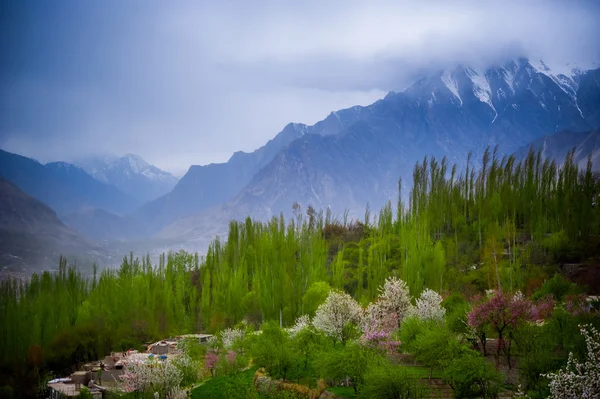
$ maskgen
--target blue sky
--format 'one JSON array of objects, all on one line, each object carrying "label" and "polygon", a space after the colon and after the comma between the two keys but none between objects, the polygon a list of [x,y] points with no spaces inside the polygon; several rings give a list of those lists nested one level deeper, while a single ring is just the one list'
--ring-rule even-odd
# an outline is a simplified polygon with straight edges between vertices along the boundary
[{"label": "blue sky", "polygon": [[289,122],[313,123],[325,117],[330,111],[358,104],[368,105],[390,90],[401,90],[423,71],[446,67],[459,62],[484,65],[521,55],[558,63],[599,61],[599,2],[587,1],[371,1],[232,1],[228,2],[112,0],[100,1],[52,1],[6,0],[1,3],[0,25],[2,56],[0,67],[0,147],[44,161],[69,160],[86,155],[135,153],[162,168],[180,175],[191,165],[226,161],[235,150],[251,151],[264,144]]}]

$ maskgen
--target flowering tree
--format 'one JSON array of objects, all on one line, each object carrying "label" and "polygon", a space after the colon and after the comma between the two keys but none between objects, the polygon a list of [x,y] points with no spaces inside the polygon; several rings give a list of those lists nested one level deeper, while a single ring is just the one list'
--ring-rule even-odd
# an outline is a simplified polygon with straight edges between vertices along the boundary
[{"label": "flowering tree", "polygon": [[214,373],[219,361],[219,356],[215,353],[211,351],[210,351],[206,353],[205,358],[205,368],[209,370],[212,376],[214,377]]},{"label": "flowering tree", "polygon": [[122,381],[122,389],[127,392],[139,391],[144,392],[155,392],[159,394],[159,397],[170,399],[169,394],[178,388],[182,381],[182,376],[180,371],[172,361],[168,360],[164,361],[160,361],[142,362],[130,361],[125,364],[123,373],[120,377]]},{"label": "flowering tree", "polygon": [[384,284],[380,289],[379,306],[381,306],[381,311],[387,314],[394,313],[398,316],[398,322],[400,323],[404,317],[408,314],[411,307],[411,299],[408,286],[404,281],[394,277],[387,277]]},{"label": "flowering tree", "polygon": [[236,356],[237,356],[235,351],[230,350],[225,356],[226,360],[231,366],[235,366],[236,360]]},{"label": "flowering tree", "polygon": [[411,308],[411,312],[417,317],[422,320],[431,320],[440,321],[444,318],[446,311],[441,305],[443,298],[436,292],[429,289],[425,289],[416,301],[416,306]]},{"label": "flowering tree", "polygon": [[221,332],[221,338],[223,345],[224,349],[230,349],[236,341],[243,339],[245,334],[244,330],[238,329],[226,329]]},{"label": "flowering tree", "polygon": [[493,328],[498,335],[498,346],[496,355],[499,359],[500,351],[504,349],[508,356],[509,368],[510,366],[510,342],[505,342],[505,335],[513,330],[524,322],[532,319],[532,303],[520,295],[510,296],[498,290],[492,297],[476,306],[471,311],[468,315],[468,323],[470,327],[477,331],[483,346],[484,353],[485,355],[485,336],[484,329],[487,324]]},{"label": "flowering tree", "polygon": [[555,307],[556,302],[551,295],[547,295],[536,302],[532,307],[532,319],[535,321],[542,321],[548,318],[552,313]]},{"label": "flowering tree", "polygon": [[323,332],[326,335],[345,343],[348,338],[348,332],[347,328],[353,323],[359,323],[362,315],[362,307],[347,293],[335,290],[332,290],[323,304],[318,307],[313,320],[313,324],[316,329]]},{"label": "flowering tree", "polygon": [[398,318],[395,313],[391,313],[382,318],[372,317],[367,318],[366,325],[363,321],[363,333],[360,339],[361,344],[370,348],[390,353],[393,353],[400,344],[400,342],[393,340],[392,336],[398,325]]},{"label": "flowering tree", "polygon": [[585,362],[580,362],[574,358],[573,353],[570,352],[566,368],[560,370],[556,373],[545,374],[544,376],[550,379],[549,387],[551,394],[550,399],[585,398],[600,398],[600,332],[590,325],[579,325],[580,330],[585,339],[587,351]]},{"label": "flowering tree", "polygon": [[295,337],[298,333],[312,326],[310,318],[311,317],[307,315],[303,315],[299,317],[298,317],[294,325],[288,329],[288,332],[291,337]]},{"label": "flowering tree", "polygon": [[565,302],[565,306],[566,310],[574,316],[577,316],[581,314],[585,314],[590,313],[591,309],[590,305],[587,301],[585,295],[571,295],[566,297]]}]

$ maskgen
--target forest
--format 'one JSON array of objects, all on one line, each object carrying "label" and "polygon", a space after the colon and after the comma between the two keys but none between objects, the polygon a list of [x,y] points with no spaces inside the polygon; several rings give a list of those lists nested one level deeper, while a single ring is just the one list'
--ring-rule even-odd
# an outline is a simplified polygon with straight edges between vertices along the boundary
[{"label": "forest", "polygon": [[[280,379],[316,389],[321,381],[340,389],[340,397],[424,397],[418,382],[436,375],[452,388],[454,397],[498,397],[504,390],[533,398],[559,397],[560,379],[543,376],[567,369],[588,355],[598,357],[598,301],[587,302],[587,295],[599,295],[600,235],[600,179],[592,171],[591,159],[584,171],[574,164],[572,150],[561,165],[532,151],[522,160],[487,149],[477,167],[470,157],[463,172],[445,160],[426,159],[415,165],[410,193],[403,197],[401,180],[397,201],[372,214],[368,208],[362,221],[294,204],[294,217],[286,221],[282,215],[264,223],[249,219],[231,222],[226,240],[214,239],[203,257],[181,251],[164,254],[156,265],[147,257],[125,256],[119,269],[94,270],[93,276],[84,278],[76,266],[61,260],[57,273],[45,272],[26,281],[1,280],[0,284],[0,397],[44,397],[47,380],[74,370],[85,361],[95,360],[113,351],[134,348],[170,336],[189,333],[215,333],[219,339],[208,347],[190,349],[199,370],[193,382],[211,380],[198,388],[235,381],[244,386],[260,371]],[[384,366],[406,355],[429,371],[415,379],[410,369]],[[332,323],[338,305],[344,309],[341,324]],[[341,364],[359,363],[364,371],[341,369]],[[466,370],[479,370],[469,381],[459,380]],[[221,397],[201,394],[191,390],[192,397]],[[226,338],[237,330],[237,339]]]}]

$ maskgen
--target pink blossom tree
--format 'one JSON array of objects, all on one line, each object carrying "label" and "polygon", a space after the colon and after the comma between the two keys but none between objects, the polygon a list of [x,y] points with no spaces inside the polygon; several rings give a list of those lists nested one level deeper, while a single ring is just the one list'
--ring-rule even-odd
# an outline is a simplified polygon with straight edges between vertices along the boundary
[{"label": "pink blossom tree", "polygon": [[389,353],[393,353],[401,343],[393,339],[393,334],[398,325],[398,316],[394,313],[390,313],[381,318],[377,318],[371,317],[363,323],[363,333],[360,339],[361,344],[367,347],[377,350]]},{"label": "pink blossom tree", "polygon": [[487,300],[474,307],[468,315],[468,323],[470,327],[477,331],[483,346],[484,353],[485,355],[485,335],[484,331],[486,326],[490,327],[498,334],[498,346],[496,354],[498,360],[502,349],[507,355],[510,368],[510,340],[506,341],[505,337],[524,322],[532,320],[532,303],[521,295],[510,296],[498,290]]},{"label": "pink blossom tree", "polygon": [[215,353],[212,351],[210,351],[206,353],[205,358],[205,368],[210,371],[212,378],[215,374],[215,370],[218,364],[219,360],[219,356]]}]

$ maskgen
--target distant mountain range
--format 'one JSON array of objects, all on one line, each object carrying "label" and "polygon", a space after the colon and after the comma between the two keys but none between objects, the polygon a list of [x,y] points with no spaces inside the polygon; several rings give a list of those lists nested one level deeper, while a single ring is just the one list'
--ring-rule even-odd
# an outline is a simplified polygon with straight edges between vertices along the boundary
[{"label": "distant mountain range", "polygon": [[600,169],[600,69],[597,64],[587,68],[570,66],[550,67],[544,63],[519,59],[482,70],[462,66],[433,73],[419,80],[402,92],[392,92],[369,106],[357,106],[331,113],[323,120],[311,126],[292,122],[265,145],[251,153],[237,152],[225,163],[194,166],[179,180],[132,155],[116,158],[76,161],[83,169],[64,163],[42,165],[32,160],[4,152],[0,153],[0,174],[27,193],[55,209],[63,221],[86,236],[97,240],[121,242],[123,248],[134,239],[142,250],[177,248],[205,251],[207,243],[216,235],[225,234],[229,220],[250,217],[263,220],[279,214],[291,215],[293,202],[298,202],[304,210],[309,204],[318,209],[330,208],[337,215],[348,209],[353,217],[361,217],[368,204],[375,213],[389,200],[397,199],[398,179],[402,178],[404,194],[410,190],[414,165],[425,157],[445,158],[463,168],[470,151],[476,163],[486,148],[498,146],[500,153],[524,156],[531,147],[541,150],[543,155],[561,162],[569,149],[577,147],[575,161],[584,168],[590,153],[596,169]]},{"label": "distant mountain range", "polygon": [[58,218],[55,212],[46,205],[26,194],[17,187],[4,179],[0,177],[0,271],[6,272],[29,273],[41,269],[56,269],[61,254],[67,255],[72,260],[77,259],[79,265],[88,269],[92,262],[96,262],[101,266],[109,265],[110,259],[105,249],[84,239],[73,230],[64,225]]},{"label": "distant mountain range", "polygon": [[149,164],[139,156],[134,154],[127,154],[120,158],[108,157],[93,157],[85,158],[74,161],[74,163],[83,169],[89,174],[101,182],[114,186],[123,192],[141,203],[151,201],[161,196],[170,192],[179,180],[171,174]]},{"label": "distant mountain range", "polygon": [[[418,81],[401,93],[391,92],[383,99],[365,107],[354,107],[331,114],[325,121],[339,127],[331,134],[324,134],[315,127],[296,125],[299,136],[288,144],[282,143],[279,151],[255,173],[249,182],[223,205],[203,210],[205,204],[195,203],[196,214],[175,220],[161,231],[160,236],[197,241],[207,230],[206,239],[218,231],[223,232],[227,221],[250,215],[258,219],[264,219],[280,213],[291,214],[291,206],[296,200],[305,208],[310,203],[316,208],[329,207],[340,215],[347,208],[356,215],[361,215],[368,203],[376,212],[388,200],[396,198],[398,179],[402,178],[406,189],[410,188],[414,164],[426,156],[447,157],[450,163],[464,165],[469,151],[473,152],[474,160],[480,159],[485,148],[498,146],[501,153],[512,153],[547,135],[560,131],[589,132],[599,127],[598,112],[600,108],[600,70],[570,67],[552,69],[542,62],[534,63],[524,59],[510,61],[501,66],[478,70],[461,66],[449,71],[439,71]],[[178,185],[179,191],[170,193],[169,202],[185,201],[176,194],[212,187],[195,184],[196,169],[191,168]],[[212,167],[212,174],[203,177],[203,181],[220,181],[219,171],[233,164],[233,158],[226,164]],[[164,208],[159,207],[153,211],[160,215]]]},{"label": "distant mountain range", "polygon": [[116,214],[122,214],[130,212],[139,206],[140,202],[122,192],[115,187],[96,180],[82,169],[72,164],[64,162],[54,162],[44,165],[32,159],[0,150],[0,175],[17,186],[29,195],[48,205],[60,215],[66,214],[90,207],[100,208]]}]

